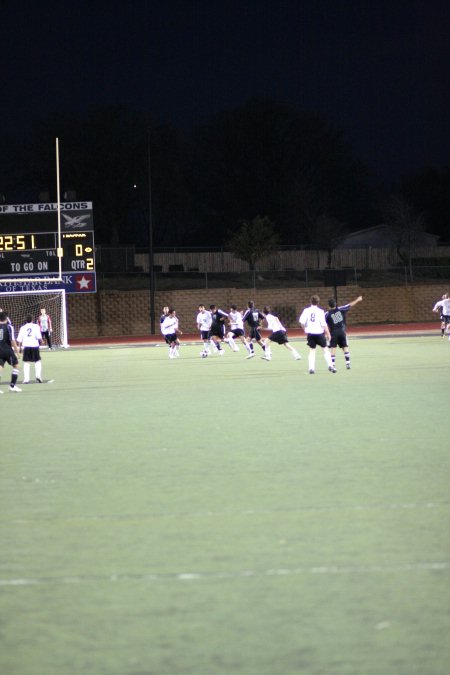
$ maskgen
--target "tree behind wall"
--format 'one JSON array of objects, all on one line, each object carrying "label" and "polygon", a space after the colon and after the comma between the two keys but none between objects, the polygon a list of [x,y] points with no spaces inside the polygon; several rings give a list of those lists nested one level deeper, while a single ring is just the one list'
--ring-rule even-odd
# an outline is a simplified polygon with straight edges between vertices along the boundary
[{"label": "tree behind wall", "polygon": [[423,213],[417,213],[409,201],[403,195],[393,195],[386,203],[383,209],[386,223],[390,226],[394,239],[397,252],[404,265],[408,267],[410,279],[413,282],[413,272],[412,261],[416,247],[421,245],[423,241],[425,230],[425,218]]},{"label": "tree behind wall", "polygon": [[273,224],[267,216],[258,216],[250,221],[243,221],[238,231],[231,236],[228,242],[229,247],[236,257],[248,263],[251,271],[255,270],[255,267],[258,260],[274,252],[278,245],[278,236],[274,230]]}]

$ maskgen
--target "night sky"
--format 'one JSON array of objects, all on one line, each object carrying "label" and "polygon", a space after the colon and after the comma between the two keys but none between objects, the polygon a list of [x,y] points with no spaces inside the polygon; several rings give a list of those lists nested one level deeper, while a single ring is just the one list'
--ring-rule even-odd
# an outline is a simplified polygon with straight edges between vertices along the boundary
[{"label": "night sky", "polygon": [[450,3],[446,0],[308,0],[233,0],[97,1],[70,3],[3,0],[1,53],[2,69],[1,125],[4,133],[20,135],[31,127],[34,118],[62,111],[77,116],[101,105],[120,104],[148,111],[155,122],[171,123],[186,132],[212,114],[244,103],[254,97],[264,97],[289,103],[301,110],[320,111],[343,131],[357,157],[387,181],[429,166],[441,167],[450,164]]}]

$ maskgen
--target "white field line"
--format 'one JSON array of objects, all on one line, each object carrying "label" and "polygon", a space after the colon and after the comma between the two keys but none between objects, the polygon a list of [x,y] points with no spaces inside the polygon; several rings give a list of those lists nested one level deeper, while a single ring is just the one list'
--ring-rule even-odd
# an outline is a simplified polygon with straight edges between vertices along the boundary
[{"label": "white field line", "polygon": [[401,563],[397,565],[342,566],[326,565],[307,567],[268,569],[269,570],[242,570],[205,573],[201,572],[185,572],[169,574],[154,573],[146,574],[127,574],[93,575],[30,578],[0,579],[0,587],[24,587],[42,585],[82,585],[86,584],[136,582],[140,583],[202,581],[215,580],[235,580],[247,578],[284,577],[306,575],[352,575],[356,576],[378,574],[429,572],[446,572],[450,570],[450,561],[438,562]]},{"label": "white field line", "polygon": [[85,520],[90,521],[141,520],[157,518],[200,518],[223,517],[257,516],[278,513],[282,514],[321,513],[326,512],[330,513],[364,511],[413,510],[425,509],[446,508],[450,507],[450,502],[426,502],[422,503],[406,503],[346,505],[314,506],[307,506],[295,508],[235,510],[186,512],[160,512],[117,514],[82,514],[69,516],[39,515],[30,517],[10,518],[4,515],[0,517],[0,521],[12,523],[75,521]]}]

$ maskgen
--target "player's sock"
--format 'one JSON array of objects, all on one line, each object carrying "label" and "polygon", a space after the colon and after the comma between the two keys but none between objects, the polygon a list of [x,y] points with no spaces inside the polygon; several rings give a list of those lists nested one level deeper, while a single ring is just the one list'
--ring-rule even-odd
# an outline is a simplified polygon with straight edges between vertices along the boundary
[{"label": "player's sock", "polygon": [[326,348],[328,347],[324,348],[324,357],[328,366],[329,367],[333,368],[333,365],[331,355],[328,348]]},{"label": "player's sock", "polygon": [[331,354],[332,365],[335,366],[336,356],[335,354]]},{"label": "player's sock", "polygon": [[24,382],[29,382],[30,376],[30,363],[28,362],[24,362],[23,365],[23,378]]},{"label": "player's sock", "polygon": [[41,380],[42,380],[42,361],[39,361],[35,363],[35,373],[36,379]]},{"label": "player's sock", "polygon": [[313,350],[311,350],[308,355],[308,364],[310,372],[315,370],[315,351]]},{"label": "player's sock", "polygon": [[348,352],[344,354],[345,358],[346,366],[347,369],[350,369],[350,353]]},{"label": "player's sock", "polygon": [[228,343],[231,349],[234,351],[236,347],[236,344],[232,336],[228,338]]},{"label": "player's sock", "polygon": [[10,386],[13,387],[15,386],[18,378],[19,373],[19,369],[15,368],[13,368],[11,378]]}]

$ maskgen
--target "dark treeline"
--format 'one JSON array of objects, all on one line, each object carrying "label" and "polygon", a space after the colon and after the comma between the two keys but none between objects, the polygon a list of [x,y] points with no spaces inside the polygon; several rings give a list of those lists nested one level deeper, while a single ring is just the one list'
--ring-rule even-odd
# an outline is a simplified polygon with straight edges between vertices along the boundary
[{"label": "dark treeline", "polygon": [[0,192],[7,203],[36,202],[40,193],[48,192],[51,201],[56,201],[55,136],[60,138],[61,194],[75,192],[77,200],[93,201],[97,244],[148,246],[149,205],[151,200],[155,246],[225,245],[243,222],[261,216],[273,222],[280,244],[327,248],[330,238],[382,222],[386,203],[396,194],[407,202],[411,213],[420,214],[426,230],[440,236],[442,241],[449,241],[450,187],[450,169],[425,168],[421,173],[405,177],[396,185],[384,186],[355,157],[342,132],[320,114],[301,112],[281,103],[270,101],[253,101],[212,117],[187,136],[172,126],[153,125],[144,114],[130,109],[109,107],[92,111],[82,118],[72,119],[57,116],[37,122],[26,138],[2,140],[3,155],[0,168]]}]

